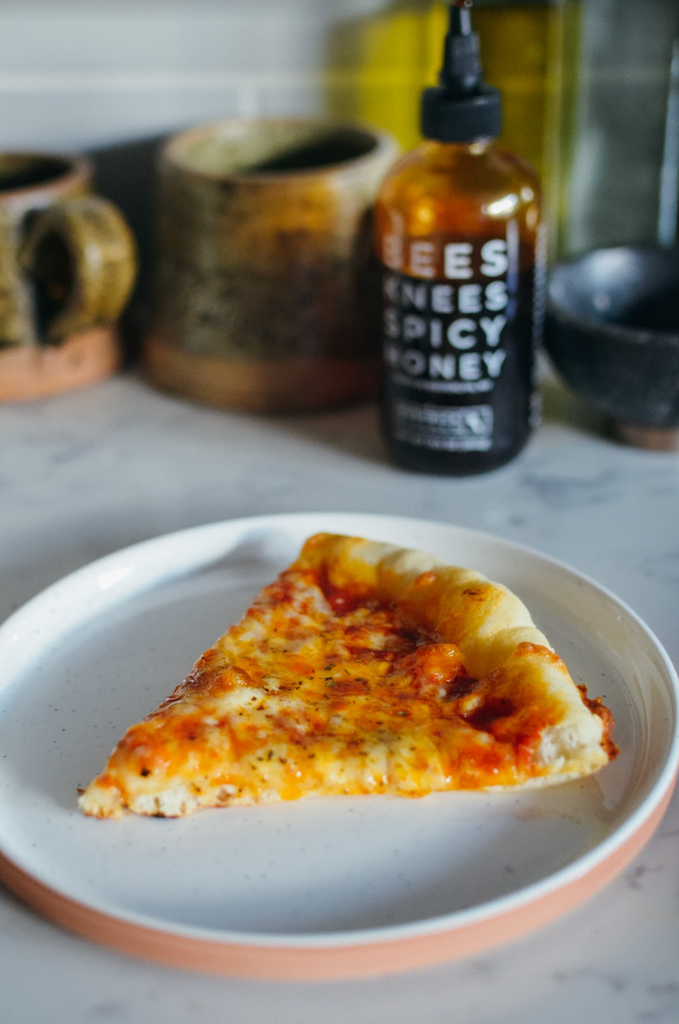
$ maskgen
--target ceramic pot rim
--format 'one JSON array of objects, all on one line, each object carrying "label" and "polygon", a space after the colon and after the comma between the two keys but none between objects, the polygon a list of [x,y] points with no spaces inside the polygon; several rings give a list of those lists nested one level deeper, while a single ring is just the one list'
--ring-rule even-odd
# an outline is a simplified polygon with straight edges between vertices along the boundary
[{"label": "ceramic pot rim", "polygon": [[647,254],[656,255],[661,258],[666,256],[668,261],[676,263],[677,271],[677,279],[679,284],[679,247],[664,249],[656,245],[632,244],[604,247],[560,261],[551,269],[546,295],[546,313],[557,323],[560,328],[575,331],[582,335],[596,336],[598,342],[623,342],[633,345],[666,345],[673,348],[679,346],[679,330],[666,330],[654,328],[646,328],[624,325],[593,316],[588,316],[571,311],[565,306],[563,301],[555,295],[558,275],[572,268],[586,265],[588,261],[600,254],[631,251],[641,255]]},{"label": "ceramic pot rim", "polygon": [[[207,123],[180,132],[170,137],[161,150],[161,160],[196,179],[212,182],[285,183],[352,172],[369,165],[395,159],[399,150],[397,141],[389,132],[353,121],[320,117],[241,117]],[[210,136],[237,139],[254,133],[264,133],[273,127],[315,131],[319,134],[363,138],[369,147],[366,151],[337,161],[304,168],[259,172],[246,169],[213,171],[202,169],[187,156],[191,147]]]},{"label": "ceramic pot rim", "polygon": [[86,155],[57,151],[25,150],[11,150],[0,154],[4,161],[27,162],[54,166],[61,164],[63,168],[62,172],[46,174],[44,180],[38,180],[33,183],[3,190],[0,184],[0,207],[17,203],[29,201],[43,193],[47,193],[51,196],[57,196],[72,190],[79,182],[85,184],[89,183],[92,177],[93,167],[91,160]]}]

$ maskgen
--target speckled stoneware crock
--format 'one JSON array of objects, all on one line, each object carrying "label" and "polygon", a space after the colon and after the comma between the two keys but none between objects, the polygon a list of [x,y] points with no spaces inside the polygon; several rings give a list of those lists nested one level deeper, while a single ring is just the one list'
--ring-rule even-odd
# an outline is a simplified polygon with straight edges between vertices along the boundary
[{"label": "speckled stoneware crock", "polygon": [[145,347],[145,364],[151,379],[162,387],[212,405],[259,412],[293,412],[319,410],[373,396],[376,390],[378,355],[375,333],[370,326],[370,218],[376,190],[398,151],[392,137],[358,126],[306,119],[230,120],[194,129],[172,138],[161,153],[159,166],[158,261],[153,323]]},{"label": "speckled stoneware crock", "polygon": [[119,210],[106,199],[92,194],[93,167],[87,158],[58,153],[0,153],[0,401],[33,399],[91,383],[116,371],[122,356],[116,324],[129,296],[136,276],[136,246],[131,231]]}]

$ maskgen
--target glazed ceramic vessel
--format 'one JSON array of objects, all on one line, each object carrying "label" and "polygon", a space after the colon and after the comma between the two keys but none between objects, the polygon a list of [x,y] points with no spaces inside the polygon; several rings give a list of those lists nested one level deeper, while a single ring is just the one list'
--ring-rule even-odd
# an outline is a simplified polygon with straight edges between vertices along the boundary
[{"label": "glazed ceramic vessel", "polygon": [[136,249],[133,236],[120,211],[111,202],[92,194],[92,164],[86,157],[44,153],[1,153],[0,158],[0,400],[28,400],[91,383],[116,371],[122,357],[116,324],[132,290],[136,274]]},{"label": "glazed ceramic vessel", "polygon": [[621,246],[594,251],[554,266],[549,283],[545,330],[545,347],[564,381],[583,402],[603,415],[619,439],[640,447],[673,450],[679,446],[679,249],[650,246]]},{"label": "glazed ceramic vessel", "polygon": [[264,120],[228,121],[191,130],[170,140],[161,154],[159,169],[158,270],[153,326],[146,343],[145,364],[152,379],[161,386],[212,405],[263,412],[294,412],[321,409],[372,396],[376,389],[378,356],[375,332],[372,327],[370,246],[372,204],[380,181],[396,155],[396,144],[391,137],[360,127],[317,120]]}]

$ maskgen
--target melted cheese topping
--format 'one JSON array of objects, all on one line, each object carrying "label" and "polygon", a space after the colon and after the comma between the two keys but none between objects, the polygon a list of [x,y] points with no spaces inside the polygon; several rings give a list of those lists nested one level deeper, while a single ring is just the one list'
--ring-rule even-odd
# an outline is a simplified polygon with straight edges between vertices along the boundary
[{"label": "melted cheese topping", "polygon": [[[442,635],[422,613],[422,593],[434,593],[440,576],[433,568],[415,574],[405,595],[385,601],[371,575],[345,566],[344,572],[328,572],[328,560],[311,541],[300,559],[261,593],[245,617],[200,658],[190,675],[156,711],[128,730],[111,756],[105,770],[79,798],[84,812],[112,818],[128,809],[141,814],[183,815],[201,806],[260,803],[312,795],[387,793],[417,797],[433,791],[525,785],[593,770],[608,759],[602,748],[603,714],[588,708],[560,659],[546,645],[520,640],[494,669],[481,676],[470,674],[463,647],[469,630],[461,621],[457,643],[450,625]],[[478,604],[480,577],[466,578],[466,606]],[[470,659],[479,662],[473,643],[468,644]],[[572,709],[579,711],[574,732]]]}]

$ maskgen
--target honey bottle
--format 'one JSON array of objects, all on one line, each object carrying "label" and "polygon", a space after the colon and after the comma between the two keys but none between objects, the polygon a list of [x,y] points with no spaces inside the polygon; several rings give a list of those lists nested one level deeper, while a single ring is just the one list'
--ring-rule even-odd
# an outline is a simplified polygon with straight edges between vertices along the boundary
[{"label": "honey bottle", "polygon": [[478,40],[472,28],[469,0],[452,4],[439,85],[424,90],[421,109],[422,145],[396,162],[382,185],[375,208],[375,244],[381,279],[382,387],[382,417],[385,439],[394,460],[408,470],[462,476],[487,471],[511,461],[526,445],[537,417],[534,358],[540,331],[542,263],[539,180],[531,166],[496,143],[501,127],[501,96],[483,81]]}]

